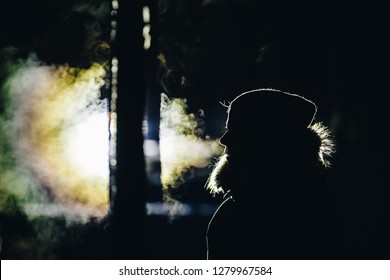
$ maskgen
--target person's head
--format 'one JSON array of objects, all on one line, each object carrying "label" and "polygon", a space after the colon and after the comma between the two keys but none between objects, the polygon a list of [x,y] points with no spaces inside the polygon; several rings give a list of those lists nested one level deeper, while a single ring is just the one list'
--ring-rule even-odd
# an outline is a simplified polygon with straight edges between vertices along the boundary
[{"label": "person's head", "polygon": [[241,189],[249,189],[245,185],[253,183],[252,178],[259,177],[265,178],[280,166],[286,166],[296,164],[321,164],[326,168],[329,164],[327,157],[331,155],[333,146],[327,128],[320,123],[313,123],[318,108],[313,102],[301,96],[273,89],[257,89],[240,94],[227,105],[226,133],[220,138],[220,142],[225,148],[224,153],[216,164],[209,177],[206,187],[214,194],[231,190],[236,193]]}]

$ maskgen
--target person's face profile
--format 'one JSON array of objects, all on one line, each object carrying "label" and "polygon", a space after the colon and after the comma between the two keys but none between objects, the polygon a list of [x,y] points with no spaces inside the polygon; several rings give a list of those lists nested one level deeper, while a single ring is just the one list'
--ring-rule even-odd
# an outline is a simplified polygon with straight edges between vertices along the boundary
[{"label": "person's face profile", "polygon": [[241,158],[244,152],[243,145],[246,145],[246,138],[245,134],[242,130],[241,125],[229,121],[229,116],[228,116],[225,128],[226,129],[223,135],[219,139],[219,144],[224,147],[224,154],[228,155],[228,158],[233,159],[237,159]]},{"label": "person's face profile", "polygon": [[225,148],[225,152],[227,148],[227,144],[226,142],[228,141],[226,141],[228,137],[228,135],[227,135],[229,130],[227,129],[226,129],[222,136],[219,139],[219,144]]}]

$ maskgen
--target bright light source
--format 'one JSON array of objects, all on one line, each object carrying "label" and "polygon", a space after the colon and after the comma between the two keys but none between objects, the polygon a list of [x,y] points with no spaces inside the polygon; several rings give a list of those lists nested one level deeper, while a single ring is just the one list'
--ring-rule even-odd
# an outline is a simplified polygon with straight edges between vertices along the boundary
[{"label": "bright light source", "polygon": [[108,142],[109,138],[108,127],[108,117],[106,112],[96,112],[87,116],[87,117],[68,131],[68,138],[67,153],[69,157],[69,161],[80,171],[85,174],[91,176],[95,176],[104,178],[108,178],[109,174],[108,158],[109,154],[109,146]]},{"label": "bright light source", "polygon": [[148,6],[144,6],[142,11],[143,19],[144,23],[149,23],[150,21],[150,10]]}]

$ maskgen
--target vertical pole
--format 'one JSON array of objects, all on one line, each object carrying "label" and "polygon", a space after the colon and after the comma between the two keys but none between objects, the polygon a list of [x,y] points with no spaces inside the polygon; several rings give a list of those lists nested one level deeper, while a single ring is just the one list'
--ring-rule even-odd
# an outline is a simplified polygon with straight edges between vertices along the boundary
[{"label": "vertical pole", "polygon": [[115,40],[112,47],[112,55],[117,58],[117,100],[116,105],[117,119],[115,185],[111,191],[112,206],[111,210],[113,237],[113,259],[146,259],[145,232],[146,213],[145,209],[146,195],[146,183],[145,162],[143,150],[143,141],[142,124],[144,116],[146,83],[144,65],[144,55],[142,30],[143,26],[142,13],[142,2],[138,0],[114,0],[117,7],[116,13],[117,23]]}]

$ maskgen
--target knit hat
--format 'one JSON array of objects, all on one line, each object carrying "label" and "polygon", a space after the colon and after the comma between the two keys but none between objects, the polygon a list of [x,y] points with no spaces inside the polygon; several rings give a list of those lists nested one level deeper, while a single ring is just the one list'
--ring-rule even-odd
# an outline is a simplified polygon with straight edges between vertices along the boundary
[{"label": "knit hat", "polygon": [[301,96],[274,89],[264,88],[266,89],[258,89],[245,92],[239,95],[231,101],[228,108],[229,118],[228,117],[229,126],[239,126],[246,127],[246,126],[260,123],[260,128],[273,129],[282,125],[284,131],[289,130],[293,131],[297,129],[307,128],[311,124],[315,117],[317,110],[315,103]]}]

